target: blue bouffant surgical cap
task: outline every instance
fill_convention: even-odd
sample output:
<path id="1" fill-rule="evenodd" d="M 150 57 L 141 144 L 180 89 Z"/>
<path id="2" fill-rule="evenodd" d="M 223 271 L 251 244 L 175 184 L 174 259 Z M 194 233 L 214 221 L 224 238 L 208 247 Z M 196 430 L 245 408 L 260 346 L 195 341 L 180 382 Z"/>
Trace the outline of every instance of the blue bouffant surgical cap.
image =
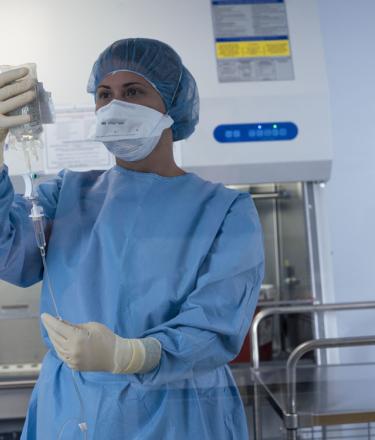
<path id="1" fill-rule="evenodd" d="M 92 69 L 87 88 L 88 93 L 95 94 L 98 86 L 105 76 L 115 71 L 123 70 L 132 72 L 140 75 L 153 85 L 162 97 L 168 113 L 173 118 L 174 122 L 172 129 L 174 141 L 185 139 L 192 134 L 199 119 L 199 98 L 197 86 L 193 77 L 183 64 L 178 54 L 168 45 L 157 40 L 141 38 L 117 40 L 100 54 Z"/>

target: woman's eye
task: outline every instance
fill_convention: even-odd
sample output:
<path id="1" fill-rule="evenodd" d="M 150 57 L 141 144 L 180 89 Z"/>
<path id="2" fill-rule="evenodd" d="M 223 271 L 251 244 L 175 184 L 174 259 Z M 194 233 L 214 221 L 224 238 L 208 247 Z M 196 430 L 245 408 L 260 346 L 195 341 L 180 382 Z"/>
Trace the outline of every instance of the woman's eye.
<path id="1" fill-rule="evenodd" d="M 99 91 L 97 95 L 97 99 L 108 99 L 110 97 L 110 93 L 107 91 Z"/>
<path id="2" fill-rule="evenodd" d="M 135 97 L 143 93 L 142 92 L 140 89 L 136 88 L 128 88 L 125 93 L 126 93 L 126 97 Z"/>

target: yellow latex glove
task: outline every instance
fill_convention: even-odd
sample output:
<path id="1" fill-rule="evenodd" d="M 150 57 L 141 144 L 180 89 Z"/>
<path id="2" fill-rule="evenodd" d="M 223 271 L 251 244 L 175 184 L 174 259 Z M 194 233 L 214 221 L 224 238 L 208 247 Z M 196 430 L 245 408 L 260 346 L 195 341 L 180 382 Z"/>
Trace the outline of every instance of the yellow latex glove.
<path id="1" fill-rule="evenodd" d="M 0 167 L 3 163 L 3 149 L 5 141 L 9 128 L 16 126 L 25 124 L 30 122 L 30 115 L 8 116 L 6 115 L 10 112 L 24 106 L 34 100 L 36 96 L 35 89 L 34 91 L 35 81 L 28 76 L 29 70 L 23 67 L 0 73 Z"/>
<path id="2" fill-rule="evenodd" d="M 73 369 L 79 371 L 105 371 L 115 373 L 144 373 L 150 371 L 158 365 L 161 355 L 161 344 L 156 338 L 134 339 L 128 339 L 118 336 L 104 325 L 96 322 L 92 322 L 76 325 L 55 318 L 45 312 L 41 317 L 50 339 L 60 359 Z"/>

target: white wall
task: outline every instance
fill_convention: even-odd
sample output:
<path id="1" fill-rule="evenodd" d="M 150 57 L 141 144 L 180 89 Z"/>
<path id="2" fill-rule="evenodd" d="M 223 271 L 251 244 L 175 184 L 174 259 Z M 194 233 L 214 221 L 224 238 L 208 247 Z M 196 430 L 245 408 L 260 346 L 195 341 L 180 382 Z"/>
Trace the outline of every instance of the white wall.
<path id="1" fill-rule="evenodd" d="M 86 92 L 87 81 L 92 66 L 100 51 L 104 50 L 109 44 L 118 39 L 139 34 L 140 22 L 142 23 L 142 37 L 158 37 L 168 42 L 167 34 L 173 32 L 177 35 L 181 34 L 181 24 L 178 17 L 172 17 L 165 28 L 161 29 L 158 21 L 154 19 L 157 13 L 160 17 L 160 4 L 153 0 L 136 0 L 146 13 L 140 16 L 127 8 L 127 3 L 122 0 L 111 0 L 107 2 L 102 0 L 66 0 L 62 1 L 50 0 L 20 0 L 13 2 L 8 2 L 1 9 L 0 44 L 0 62 L 14 65 L 31 61 L 37 63 L 39 77 L 53 94 L 54 100 L 58 105 L 85 104 L 92 104 L 93 100 Z M 186 14 L 187 3 L 181 2 L 181 15 Z M 192 33 L 191 43 L 195 45 L 195 37 Z M 188 33 L 186 27 L 182 33 Z M 164 0 L 163 5 L 169 0 Z M 127 19 L 125 24 L 124 15 Z"/>
<path id="2" fill-rule="evenodd" d="M 331 99 L 334 151 L 334 157 L 332 178 L 327 187 L 328 199 L 328 213 L 333 251 L 333 259 L 335 290 L 335 298 L 337 302 L 346 302 L 366 300 L 375 301 L 375 122 L 375 53 L 374 49 L 375 33 L 375 0 L 318 0 L 319 4 Z M 375 310 L 370 312 L 345 313 L 338 315 L 338 331 L 340 336 L 350 336 L 364 334 L 375 334 Z M 342 351 L 342 361 L 350 361 L 359 358 L 358 348 Z M 375 350 L 361 349 L 360 356 L 365 360 L 375 359 Z"/>

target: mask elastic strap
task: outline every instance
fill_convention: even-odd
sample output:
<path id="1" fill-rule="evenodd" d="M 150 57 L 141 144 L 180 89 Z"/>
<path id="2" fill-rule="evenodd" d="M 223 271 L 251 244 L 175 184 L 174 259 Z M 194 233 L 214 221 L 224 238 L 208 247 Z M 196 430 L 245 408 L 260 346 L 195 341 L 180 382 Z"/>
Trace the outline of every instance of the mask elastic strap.
<path id="1" fill-rule="evenodd" d="M 173 104 L 176 97 L 179 86 L 180 85 L 183 73 L 183 68 L 181 68 L 179 79 L 173 95 L 171 102 L 170 108 L 171 108 Z M 169 109 L 166 114 L 169 115 L 170 111 Z"/>

